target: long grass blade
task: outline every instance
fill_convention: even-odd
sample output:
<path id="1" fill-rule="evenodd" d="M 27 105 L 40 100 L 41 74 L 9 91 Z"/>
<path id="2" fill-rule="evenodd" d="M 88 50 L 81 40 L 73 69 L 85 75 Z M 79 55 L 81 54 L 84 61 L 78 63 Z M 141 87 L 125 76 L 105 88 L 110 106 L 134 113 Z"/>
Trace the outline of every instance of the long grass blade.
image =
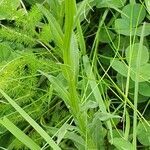
<path id="1" fill-rule="evenodd" d="M 25 145 L 29 148 L 33 150 L 40 150 L 41 148 L 28 136 L 16 126 L 6 117 L 4 117 L 4 118 L 0 120 L 0 123 L 4 126 L 6 126 L 4 127 L 8 129 L 6 130 L 8 130 L 19 140 Z"/>
<path id="2" fill-rule="evenodd" d="M 18 104 L 14 101 L 1 89 L 0 88 L 0 92 L 6 99 L 16 110 L 19 114 L 20 113 L 21 116 L 35 129 L 51 147 L 55 150 L 61 150 L 61 149 L 53 140 L 40 126 L 40 125 L 33 120 Z"/>

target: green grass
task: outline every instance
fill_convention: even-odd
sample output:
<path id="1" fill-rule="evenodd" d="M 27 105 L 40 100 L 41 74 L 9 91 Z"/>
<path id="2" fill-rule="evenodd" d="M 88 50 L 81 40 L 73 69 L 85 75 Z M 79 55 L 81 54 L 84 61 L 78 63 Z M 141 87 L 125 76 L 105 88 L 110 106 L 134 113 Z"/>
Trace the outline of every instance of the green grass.
<path id="1" fill-rule="evenodd" d="M 124 0 L 109 1 L 91 0 L 50 0 L 13 0 L 5 0 L 0 3 L 0 148 L 11 150 L 27 149 L 56 150 L 65 150 L 69 149 L 74 150 L 133 150 L 139 149 L 148 150 L 150 147 L 150 114 L 149 110 L 150 84 L 150 63 L 149 58 L 150 46 L 149 35 L 150 37 L 149 10 L 148 1 L 132 0 L 128 1 Z"/>

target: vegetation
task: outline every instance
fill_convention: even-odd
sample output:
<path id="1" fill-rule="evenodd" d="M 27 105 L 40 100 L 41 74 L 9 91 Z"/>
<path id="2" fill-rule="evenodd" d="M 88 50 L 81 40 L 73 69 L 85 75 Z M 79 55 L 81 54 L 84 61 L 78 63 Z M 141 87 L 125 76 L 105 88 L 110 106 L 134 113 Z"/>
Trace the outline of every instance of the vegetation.
<path id="1" fill-rule="evenodd" d="M 58 150 L 141 150 L 150 150 L 150 145 L 150 62 L 149 58 L 150 54 L 150 0 L 129 0 L 44 0 L 0 0 L 0 149 L 11 150 L 47 150 L 51 149 Z"/>

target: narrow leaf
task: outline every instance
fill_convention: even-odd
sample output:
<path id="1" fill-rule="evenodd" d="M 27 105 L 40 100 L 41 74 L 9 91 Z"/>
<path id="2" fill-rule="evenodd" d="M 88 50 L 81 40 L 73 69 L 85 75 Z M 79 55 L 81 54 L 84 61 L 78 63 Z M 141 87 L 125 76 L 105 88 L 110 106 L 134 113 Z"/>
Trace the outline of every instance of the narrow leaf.
<path id="1" fill-rule="evenodd" d="M 60 148 L 47 133 L 39 126 L 40 125 L 36 123 L 23 109 L 14 101 L 1 89 L 0 88 L 0 92 L 7 100 L 20 114 L 28 123 L 29 121 L 29 123 L 45 140 L 53 149 L 57 150 L 61 150 Z"/>
<path id="2" fill-rule="evenodd" d="M 17 127 L 7 118 L 5 116 L 4 118 L 0 120 L 0 122 L 4 127 L 5 125 L 5 129 L 6 128 L 19 140 L 25 145 L 29 148 L 33 150 L 40 150 L 41 148 L 28 136 Z"/>

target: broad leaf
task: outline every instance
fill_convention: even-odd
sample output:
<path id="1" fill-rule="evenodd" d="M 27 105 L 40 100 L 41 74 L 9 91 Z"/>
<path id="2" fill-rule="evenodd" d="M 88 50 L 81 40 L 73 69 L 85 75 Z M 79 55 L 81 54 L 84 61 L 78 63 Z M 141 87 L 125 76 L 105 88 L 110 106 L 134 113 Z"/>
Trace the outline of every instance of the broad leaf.
<path id="1" fill-rule="evenodd" d="M 77 39 L 75 35 L 76 34 L 73 34 L 71 39 L 70 50 L 71 50 L 70 55 L 70 59 L 72 59 L 71 66 L 72 72 L 73 70 L 73 75 L 75 78 L 76 80 L 78 75 L 79 69 L 79 51 L 78 46 Z"/>
<path id="2" fill-rule="evenodd" d="M 150 146 L 150 126 L 145 123 L 141 122 L 138 124 L 137 131 L 137 135 L 138 141 L 142 144 L 146 146 Z"/>
<path id="3" fill-rule="evenodd" d="M 117 129 L 113 129 L 112 133 L 113 131 L 113 138 L 119 138 L 123 137 L 124 134 L 122 130 L 121 129 L 115 130 Z M 107 138 L 108 136 L 108 140 L 111 140 L 110 134 L 108 134 Z"/>
<path id="4" fill-rule="evenodd" d="M 134 35 L 141 36 L 143 25 L 140 25 L 140 26 L 136 28 L 137 27 L 130 27 L 130 23 L 124 19 L 120 18 L 118 19 L 116 19 L 115 22 L 115 31 L 119 34 L 120 34 L 128 36 L 132 36 Z M 144 31 L 143 36 L 146 36 L 150 35 L 150 25 L 148 22 L 147 24 L 146 22 Z"/>
<path id="5" fill-rule="evenodd" d="M 83 147 L 85 146 L 85 142 L 81 136 L 80 136 L 75 132 L 73 131 L 75 130 L 74 127 L 75 126 L 67 125 L 68 127 L 68 129 L 65 135 L 64 135 L 63 139 L 69 139 L 73 141 L 75 143 Z M 46 127 L 46 131 L 49 133 L 53 135 L 54 135 L 54 133 L 57 138 L 60 128 L 52 127 L 48 127 L 50 126 Z"/>
<path id="6" fill-rule="evenodd" d="M 85 72 L 89 81 L 88 81 L 91 88 L 96 101 L 97 101 L 98 104 L 101 111 L 103 112 L 107 112 L 106 110 L 106 106 L 104 102 L 100 91 L 97 84 L 96 80 L 95 75 L 92 70 L 92 69 L 88 56 L 84 56 L 83 59 L 84 66 Z M 111 134 L 112 132 L 112 127 L 109 119 L 106 123 L 107 123 L 108 128 L 110 131 Z"/>
<path id="7" fill-rule="evenodd" d="M 120 116 L 111 114 L 106 112 L 99 112 L 99 111 L 95 114 L 95 118 L 97 118 L 102 121 L 106 121 L 110 119 L 117 118 L 122 118 Z"/>
<path id="8" fill-rule="evenodd" d="M 138 74 L 139 78 L 138 81 L 141 82 L 147 81 L 150 80 L 150 64 L 149 63 L 145 63 L 147 64 L 140 66 L 139 71 L 139 76 Z M 131 73 L 131 78 L 134 82 L 135 81 L 136 73 L 136 68 L 132 67 L 131 70 L 132 68 Z"/>
<path id="9" fill-rule="evenodd" d="M 118 150 L 133 150 L 133 148 L 132 144 L 128 141 L 124 140 L 126 139 L 120 138 L 114 138 L 114 139 L 110 141 Z"/>
<path id="10" fill-rule="evenodd" d="M 137 60 L 141 59 L 140 60 L 142 61 L 140 61 L 140 65 L 143 65 L 147 63 L 149 59 L 149 53 L 147 47 L 143 45 L 142 47 L 139 46 L 141 45 L 138 43 L 135 44 L 127 47 L 129 48 L 126 49 L 126 54 L 125 52 L 126 56 L 126 59 L 129 64 L 130 59 L 131 61 L 131 66 L 136 66 Z M 140 57 L 142 58 L 137 58 L 138 56 L 138 54 L 139 48 L 143 49 L 141 51 L 141 56 Z"/>
<path id="11" fill-rule="evenodd" d="M 122 75 L 126 77 L 127 75 L 128 69 L 126 64 L 118 60 L 114 60 L 112 64 L 112 68 Z"/>
<path id="12" fill-rule="evenodd" d="M 93 109 L 98 107 L 98 103 L 94 101 L 90 100 L 88 101 L 82 106 L 82 110 L 84 111 L 89 109 Z"/>
<path id="13" fill-rule="evenodd" d="M 145 23 L 145 26 L 143 36 L 146 36 L 150 35 L 150 23 Z M 136 35 L 141 36 L 143 26 L 139 26 L 141 27 L 138 27 L 136 34 Z"/>
<path id="14" fill-rule="evenodd" d="M 148 101 L 148 97 L 144 96 L 139 93 L 138 96 L 138 103 L 142 103 Z M 134 88 L 130 89 L 129 90 L 129 96 L 132 101 L 134 101 Z M 140 84 L 140 83 L 139 82 L 139 84 Z"/>
<path id="15" fill-rule="evenodd" d="M 52 84 L 54 88 L 54 89 L 60 96 L 65 102 L 68 107 L 69 107 L 69 95 L 70 95 L 66 88 L 62 82 L 63 81 L 61 81 L 57 78 L 53 76 L 48 74 L 41 71 L 39 71 L 42 75 L 46 76 L 48 79 Z"/>
<path id="16" fill-rule="evenodd" d="M 96 144 L 95 148 L 91 148 L 91 150 L 93 149 L 93 150 L 97 149 L 101 149 L 103 150 L 104 148 L 104 137 L 105 137 L 107 132 L 105 128 L 103 127 L 101 122 L 97 116 L 95 114 L 95 117 L 94 117 L 92 122 L 89 124 L 90 134 L 91 136 L 94 140 Z"/>
<path id="17" fill-rule="evenodd" d="M 130 28 L 130 24 L 129 23 L 126 19 L 123 19 L 119 18 L 121 19 L 116 19 L 115 22 L 115 31 L 120 34 L 128 36 L 133 35 L 134 35 L 135 29 L 134 28 Z"/>
<path id="18" fill-rule="evenodd" d="M 114 41 L 115 35 L 111 30 L 107 29 L 103 28 L 105 29 L 102 28 L 99 33 L 99 38 L 100 42 L 104 43 L 108 43 L 112 41 L 113 39 Z"/>
<path id="19" fill-rule="evenodd" d="M 89 80 L 89 84 L 90 86 L 93 91 L 92 91 L 95 98 L 95 99 L 99 105 L 100 109 L 102 112 L 106 112 L 106 107 L 104 102 L 102 98 L 102 96 L 97 84 L 94 73 L 93 73 L 92 69 L 88 56 L 84 56 L 83 59 L 84 66 L 85 72 Z"/>
<path id="20" fill-rule="evenodd" d="M 150 83 L 148 82 L 143 82 L 139 84 L 139 92 L 141 95 L 150 97 Z"/>
<path id="21" fill-rule="evenodd" d="M 57 45 L 62 48 L 63 42 L 63 36 L 64 36 L 59 23 L 58 22 L 50 12 L 50 11 L 43 6 L 44 5 L 37 4 L 37 5 L 39 9 L 47 19 L 48 20 L 52 33 L 51 31 L 52 37 L 55 39 L 53 39 L 56 45 Z"/>
<path id="22" fill-rule="evenodd" d="M 136 27 L 138 25 L 142 22 L 146 15 L 146 12 L 143 6 L 143 5 L 137 3 L 135 4 L 129 4 L 124 7 L 122 11 L 124 12 L 121 14 L 122 18 L 126 20 L 126 22 L 128 22 L 132 27 Z M 125 13 L 126 15 L 126 16 L 124 15 Z"/>

